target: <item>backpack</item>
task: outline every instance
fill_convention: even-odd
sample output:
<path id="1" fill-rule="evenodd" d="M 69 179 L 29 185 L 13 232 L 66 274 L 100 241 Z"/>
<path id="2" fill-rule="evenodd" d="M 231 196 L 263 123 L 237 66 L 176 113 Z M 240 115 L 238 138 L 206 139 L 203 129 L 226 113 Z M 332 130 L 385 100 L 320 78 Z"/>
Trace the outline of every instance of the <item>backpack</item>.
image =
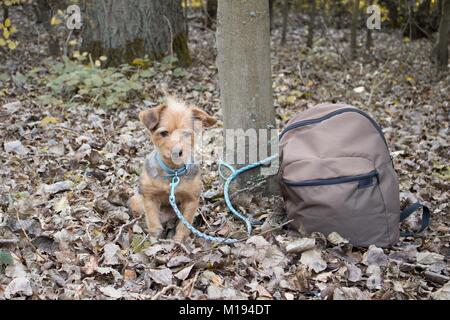
<path id="1" fill-rule="evenodd" d="M 288 220 L 292 220 L 291 227 L 303 233 L 321 232 L 326 235 L 336 232 L 356 246 L 367 247 L 371 245 L 386 247 L 393 245 L 400 240 L 399 223 L 419 208 L 423 208 L 422 225 L 420 231 L 424 230 L 429 222 L 429 209 L 417 202 L 400 213 L 399 181 L 381 128 L 368 114 L 352 106 L 341 104 L 320 104 L 309 110 L 296 114 L 288 123 L 280 135 L 279 147 L 280 151 L 280 165 L 278 177 L 285 202 Z M 414 233 L 403 233 L 402 236 L 410 236 Z"/>

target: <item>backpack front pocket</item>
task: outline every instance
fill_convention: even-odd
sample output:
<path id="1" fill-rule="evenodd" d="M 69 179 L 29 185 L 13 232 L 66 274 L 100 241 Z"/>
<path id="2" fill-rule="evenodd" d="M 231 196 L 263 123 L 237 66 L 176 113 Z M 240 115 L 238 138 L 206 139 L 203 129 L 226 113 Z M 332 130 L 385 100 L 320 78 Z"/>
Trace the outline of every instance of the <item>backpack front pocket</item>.
<path id="1" fill-rule="evenodd" d="M 366 174 L 357 175 L 353 176 L 348 176 L 332 178 L 320 179 L 299 181 L 299 182 L 284 180 L 284 182 L 287 186 L 296 187 L 321 186 L 342 184 L 343 183 L 358 182 L 358 188 L 365 188 L 374 185 L 374 182 L 378 180 L 378 171 L 374 170 Z"/>
<path id="2" fill-rule="evenodd" d="M 380 240 L 380 229 L 386 230 L 381 237 L 388 237 L 389 232 L 387 228 L 386 211 L 382 194 L 379 187 L 379 175 L 371 162 L 362 158 L 354 158 L 350 163 L 348 158 L 337 158 L 324 160 L 294 162 L 284 169 L 284 173 L 290 173 L 290 177 L 282 177 L 283 187 L 287 195 L 286 204 L 289 219 L 298 219 L 302 224 L 301 228 L 308 233 L 318 231 L 327 235 L 332 232 L 337 232 L 356 245 L 366 246 L 371 243 L 375 243 Z M 292 179 L 293 175 L 300 177 L 308 177 L 308 179 Z M 326 178 L 310 178 L 323 174 Z M 348 174 L 354 169 L 355 175 Z M 315 170 L 311 172 L 311 162 Z M 339 166 L 345 164 L 344 168 Z M 297 170 L 302 170 L 299 174 Z M 339 174 L 344 171 L 344 175 Z"/>

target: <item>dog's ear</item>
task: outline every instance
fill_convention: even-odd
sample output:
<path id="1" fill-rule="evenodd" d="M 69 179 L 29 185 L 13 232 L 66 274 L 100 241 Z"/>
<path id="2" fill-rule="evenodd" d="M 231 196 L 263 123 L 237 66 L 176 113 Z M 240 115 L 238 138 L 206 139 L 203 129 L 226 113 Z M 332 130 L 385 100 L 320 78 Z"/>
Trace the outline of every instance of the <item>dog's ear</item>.
<path id="1" fill-rule="evenodd" d="M 144 111 L 140 112 L 139 117 L 140 121 L 147 127 L 147 129 L 151 131 L 156 128 L 160 120 L 160 115 L 163 110 L 166 106 L 165 104 L 160 104 L 162 105 L 148 109 Z"/>
<path id="2" fill-rule="evenodd" d="M 213 117 L 209 115 L 204 111 L 198 108 L 194 107 L 192 109 L 193 117 L 202 121 L 203 125 L 206 127 L 210 127 L 214 125 L 217 121 L 216 118 Z"/>

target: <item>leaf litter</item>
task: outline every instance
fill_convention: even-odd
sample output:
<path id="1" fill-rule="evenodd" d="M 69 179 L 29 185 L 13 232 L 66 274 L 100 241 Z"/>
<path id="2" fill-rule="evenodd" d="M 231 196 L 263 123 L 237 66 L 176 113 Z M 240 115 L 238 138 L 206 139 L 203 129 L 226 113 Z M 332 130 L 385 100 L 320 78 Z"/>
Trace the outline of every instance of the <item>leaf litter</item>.
<path id="1" fill-rule="evenodd" d="M 128 108 L 113 107 L 104 109 L 81 103 L 67 108 L 60 104 L 41 104 L 37 98 L 46 94 L 45 74 L 27 77 L 28 68 L 45 67 L 45 63 L 34 57 L 43 49 L 37 44 L 29 45 L 26 52 L 17 51 L 16 58 L 24 68 L 16 72 L 5 63 L 0 72 L 12 73 L 10 79 L 2 82 L 8 95 L 0 97 L 0 134 L 3 139 L 0 176 L 0 299 L 230 299 L 449 299 L 450 250 L 448 138 L 449 78 L 435 79 L 427 54 L 432 45 L 424 39 L 407 43 L 408 51 L 398 47 L 401 35 L 380 33 L 374 35 L 376 45 L 371 59 L 365 58 L 342 64 L 332 42 L 318 41 L 312 51 L 305 51 L 304 28 L 289 28 L 288 46 L 279 47 L 280 30 L 274 30 L 272 56 L 275 104 L 279 129 L 296 112 L 307 109 L 320 102 L 343 102 L 352 104 L 369 112 L 380 122 L 390 147 L 400 181 L 402 206 L 418 199 L 432 208 L 431 227 L 418 238 L 407 238 L 392 248 L 354 248 L 339 234 L 299 237 L 285 228 L 262 233 L 286 222 L 280 198 L 253 195 L 240 207 L 247 212 L 256 212 L 265 223 L 256 229 L 253 237 L 234 245 L 215 245 L 193 237 L 183 244 L 146 236 L 144 220 L 133 217 L 126 204 L 137 183 L 143 159 L 152 149 L 136 114 L 150 105 L 156 105 L 165 93 L 175 94 L 221 119 L 216 66 L 212 52 L 214 33 L 193 28 L 190 33 L 192 54 L 197 62 L 175 78 L 170 70 L 151 73 L 141 82 L 145 100 L 130 98 Z M 217 175 L 217 163 L 215 159 L 203 162 L 204 194 L 202 212 L 194 221 L 201 231 L 221 235 L 242 232 L 242 224 L 232 219 L 221 201 L 222 184 Z M 403 226 L 404 230 L 420 227 L 420 215 L 414 215 Z M 216 157 L 210 140 L 203 151 Z M 340 31 L 330 29 L 329 37 L 341 38 Z"/>

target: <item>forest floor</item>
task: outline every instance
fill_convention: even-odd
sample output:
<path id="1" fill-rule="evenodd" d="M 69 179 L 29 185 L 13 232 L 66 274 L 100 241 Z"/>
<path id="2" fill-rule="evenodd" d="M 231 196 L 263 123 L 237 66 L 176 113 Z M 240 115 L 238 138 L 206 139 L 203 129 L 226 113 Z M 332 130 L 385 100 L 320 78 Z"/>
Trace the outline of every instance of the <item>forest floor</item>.
<path id="1" fill-rule="evenodd" d="M 450 170 L 448 150 L 450 76 L 437 78 L 429 58 L 431 44 L 428 40 L 404 41 L 398 32 L 375 33 L 372 54 L 365 54 L 361 47 L 357 61 L 351 61 L 346 53 L 348 30 L 329 29 L 314 45 L 314 50 L 306 50 L 306 30 L 298 27 L 289 28 L 287 46 L 280 46 L 280 29 L 273 31 L 272 44 L 274 97 L 279 129 L 294 114 L 322 102 L 344 102 L 368 111 L 383 127 L 400 179 L 402 206 L 417 200 L 429 206 L 432 212 L 430 228 L 417 237 L 402 239 L 393 249 L 356 248 L 342 241 L 330 240 L 318 233 L 303 241 L 303 253 L 291 251 L 297 239 L 284 228 L 278 228 L 285 220 L 279 197 L 260 197 L 253 190 L 239 208 L 265 223 L 256 229 L 253 237 L 236 244 L 218 246 L 192 237 L 184 244 L 147 237 L 143 219 L 133 217 L 126 204 L 136 185 L 143 160 L 152 148 L 137 115 L 146 105 L 159 103 L 165 93 L 175 94 L 189 104 L 198 106 L 221 118 L 213 33 L 191 25 L 190 46 L 194 62 L 183 77 L 176 77 L 168 70 L 142 82 L 144 100 L 133 98 L 126 107 L 97 108 L 85 103 L 69 107 L 64 104 L 41 105 L 36 97 L 47 93 L 45 72 L 29 73 L 37 66 L 48 69 L 48 60 L 43 59 L 45 33 L 36 31 L 24 21 L 21 36 L 30 35 L 30 41 L 0 58 L 0 133 L 2 141 L 0 180 L 0 299 L 205 299 L 209 298 L 264 299 L 450 299 L 450 247 L 449 188 Z M 221 201 L 222 184 L 217 173 L 217 160 L 203 162 L 204 191 L 200 213 L 194 223 L 200 230 L 219 236 L 241 231 L 244 225 L 231 217 Z M 417 228 L 420 223 L 419 215 L 414 215 L 402 228 Z M 212 140 L 205 151 L 212 150 Z"/>

